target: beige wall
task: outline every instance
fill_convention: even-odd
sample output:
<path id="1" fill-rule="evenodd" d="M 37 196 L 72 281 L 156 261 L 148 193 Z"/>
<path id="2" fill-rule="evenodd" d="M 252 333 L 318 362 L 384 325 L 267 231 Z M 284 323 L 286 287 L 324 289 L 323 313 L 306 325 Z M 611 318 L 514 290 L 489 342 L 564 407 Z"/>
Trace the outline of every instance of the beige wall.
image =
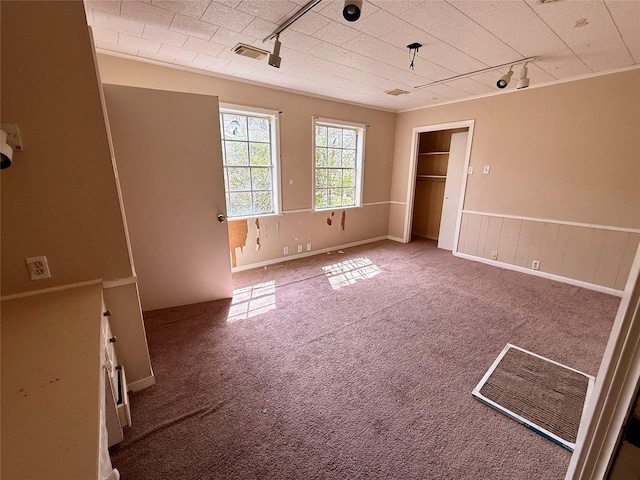
<path id="1" fill-rule="evenodd" d="M 283 247 L 289 246 L 289 255 L 297 254 L 297 245 L 311 243 L 313 250 L 332 247 L 387 236 L 387 205 L 365 205 L 388 201 L 390 191 L 396 114 L 288 92 L 186 71 L 168 68 L 107 55 L 97 55 L 102 82 L 218 96 L 220 102 L 280 111 L 280 137 L 282 204 L 284 215 L 259 219 L 262 226 L 260 250 L 255 250 L 255 238 L 247 240 L 252 245 L 246 248 L 236 248 L 236 263 L 238 267 L 269 261 L 283 257 Z M 363 196 L 364 208 L 346 210 L 345 230 L 340 229 L 342 210 L 334 210 L 333 230 L 326 222 L 325 213 L 311 213 L 312 201 L 312 116 L 369 124 L 366 137 Z M 249 219 L 248 224 L 255 227 L 255 219 Z M 304 209 L 306 212 L 286 213 Z"/>
<path id="2" fill-rule="evenodd" d="M 19 124 L 25 151 L 15 153 L 12 167 L 2 171 L 2 291 L 4 295 L 101 278 L 113 279 L 131 276 L 132 272 L 100 97 L 96 71 L 82 4 L 77 2 L 2 2 L 1 6 L 2 38 L 1 73 L 1 122 Z M 51 279 L 30 281 L 24 258 L 46 254 L 51 272 Z"/>
<path id="3" fill-rule="evenodd" d="M 15 153 L 13 165 L 1 173 L 1 219 L 2 296 L 99 279 L 107 281 L 132 277 L 133 272 L 100 93 L 100 84 L 82 2 L 21 2 L 1 1 L 1 122 L 19 124 L 25 151 Z M 133 382 L 150 377 L 151 373 L 137 290 L 113 290 L 109 296 L 114 308 L 115 334 L 124 341 L 134 343 L 139 363 L 124 366 L 133 373 L 128 379 Z M 24 258 L 46 255 L 52 278 L 35 281 L 29 279 Z M 51 316 L 52 323 L 64 320 Z"/>
<path id="4" fill-rule="evenodd" d="M 629 230 L 634 239 L 640 230 L 640 95 L 640 69 L 494 96 L 398 114 L 397 122 L 389 226 L 389 236 L 402 237 L 413 127 L 475 119 L 470 165 L 474 166 L 474 174 L 467 177 L 464 209 L 474 215 L 490 214 L 504 217 L 491 220 L 496 223 L 512 216 L 522 224 L 551 220 L 580 227 L 606 226 Z M 561 248 L 576 257 L 554 271 L 573 279 L 583 278 L 584 274 L 575 272 L 576 262 L 586 261 L 593 249 L 583 243 L 592 241 L 582 235 L 571 235 Z M 503 231 L 500 241 L 499 261 L 518 265 L 515 255 L 522 231 Z M 633 247 L 619 241 L 620 247 L 610 257 L 601 259 L 603 269 L 619 269 L 628 273 L 631 261 L 625 251 Z M 596 284 L 621 286 L 624 280 L 616 279 L 599 282 L 596 275 L 593 280 Z M 483 165 L 490 165 L 490 175 L 482 175 Z M 488 258 L 484 250 L 471 254 Z M 599 233 L 592 238 L 596 241 L 603 235 Z M 541 266 L 551 267 L 546 260 Z M 556 259 L 563 253 L 555 251 Z"/>

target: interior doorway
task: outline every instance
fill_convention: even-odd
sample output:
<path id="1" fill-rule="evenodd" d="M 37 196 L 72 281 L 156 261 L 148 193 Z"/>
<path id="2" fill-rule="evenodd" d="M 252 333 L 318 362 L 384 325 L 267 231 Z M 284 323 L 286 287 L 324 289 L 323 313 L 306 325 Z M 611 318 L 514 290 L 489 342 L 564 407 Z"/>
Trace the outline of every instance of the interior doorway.
<path id="1" fill-rule="evenodd" d="M 404 241 L 409 242 L 413 238 L 425 238 L 438 241 L 438 248 L 456 251 L 460 217 L 464 196 L 474 120 L 455 123 L 414 128 L 407 201 L 407 215 L 405 221 Z"/>

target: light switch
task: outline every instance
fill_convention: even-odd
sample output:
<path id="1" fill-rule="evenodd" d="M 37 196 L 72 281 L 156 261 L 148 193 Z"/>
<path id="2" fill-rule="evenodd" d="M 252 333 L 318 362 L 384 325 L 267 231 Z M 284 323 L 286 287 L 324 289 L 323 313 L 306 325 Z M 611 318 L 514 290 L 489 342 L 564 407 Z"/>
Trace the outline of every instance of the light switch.
<path id="1" fill-rule="evenodd" d="M 489 174 L 490 170 L 490 166 L 489 165 L 485 165 L 483 168 L 483 174 Z"/>

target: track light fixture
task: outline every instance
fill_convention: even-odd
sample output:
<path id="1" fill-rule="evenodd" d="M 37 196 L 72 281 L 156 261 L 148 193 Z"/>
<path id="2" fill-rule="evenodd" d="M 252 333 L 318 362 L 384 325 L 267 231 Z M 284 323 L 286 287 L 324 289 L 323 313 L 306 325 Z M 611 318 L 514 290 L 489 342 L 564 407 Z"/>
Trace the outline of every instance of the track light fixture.
<path id="1" fill-rule="evenodd" d="M 274 52 L 269 55 L 268 64 L 276 68 L 280 68 L 281 61 L 281 57 L 279 56 L 281 44 L 279 40 L 279 34 L 276 34 L 275 41 L 273 51 Z"/>
<path id="2" fill-rule="evenodd" d="M 362 0 L 345 0 L 343 11 L 343 18 L 349 22 L 355 22 L 360 18 L 361 14 L 362 4 Z"/>
<path id="3" fill-rule="evenodd" d="M 497 84 L 498 88 L 505 88 L 508 83 L 513 73 L 512 71 L 513 67 L 519 65 L 534 61 L 541 57 L 529 57 L 498 65 L 492 66 L 482 69 L 449 77 L 434 81 L 414 87 L 415 89 L 419 89 L 446 83 L 456 80 L 472 77 L 479 74 L 494 71 L 506 67 L 510 67 L 509 73 L 501 78 Z M 500 82 L 501 80 L 505 81 L 504 85 L 501 86 Z M 525 76 L 526 78 L 526 71 Z"/>
<path id="4" fill-rule="evenodd" d="M 522 68 L 520 73 L 520 77 L 517 84 L 517 89 L 521 89 L 526 88 L 529 86 L 529 81 L 528 74 L 527 63 L 526 61 Z"/>
<path id="5" fill-rule="evenodd" d="M 509 71 L 504 75 L 500 77 L 496 84 L 498 88 L 503 89 L 508 85 L 510 81 L 513 74 L 513 70 L 511 69 L 514 67 L 510 67 Z"/>

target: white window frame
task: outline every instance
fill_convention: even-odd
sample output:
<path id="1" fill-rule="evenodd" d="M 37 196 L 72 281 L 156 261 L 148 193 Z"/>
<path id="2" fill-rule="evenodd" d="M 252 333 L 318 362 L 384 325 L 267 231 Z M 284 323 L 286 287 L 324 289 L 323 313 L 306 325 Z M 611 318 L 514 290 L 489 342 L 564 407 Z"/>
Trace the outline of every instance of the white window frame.
<path id="1" fill-rule="evenodd" d="M 271 133 L 271 146 L 272 180 L 273 212 L 263 213 L 252 213 L 248 215 L 241 215 L 235 216 L 228 214 L 227 216 L 229 220 L 241 220 L 251 218 L 264 217 L 278 215 L 282 213 L 281 186 L 280 143 L 279 120 L 279 112 L 278 111 L 225 103 L 219 103 L 219 109 L 221 144 L 222 149 L 224 149 L 223 127 L 222 116 L 224 113 L 228 113 L 240 115 L 259 116 L 270 117 Z M 228 192 L 225 180 L 225 199 Z M 223 170 L 228 168 L 223 162 Z M 229 207 L 227 204 L 227 210 L 229 213 Z"/>
<path id="2" fill-rule="evenodd" d="M 312 136 L 313 140 L 312 144 L 312 207 L 313 211 L 321 211 L 356 208 L 361 207 L 363 202 L 363 194 L 365 155 L 366 133 L 367 125 L 358 123 L 319 117 L 313 117 L 312 126 Z M 354 205 L 318 207 L 316 205 L 316 125 L 332 127 L 343 128 L 348 128 L 357 130 L 356 154 L 356 171 L 354 199 Z"/>

